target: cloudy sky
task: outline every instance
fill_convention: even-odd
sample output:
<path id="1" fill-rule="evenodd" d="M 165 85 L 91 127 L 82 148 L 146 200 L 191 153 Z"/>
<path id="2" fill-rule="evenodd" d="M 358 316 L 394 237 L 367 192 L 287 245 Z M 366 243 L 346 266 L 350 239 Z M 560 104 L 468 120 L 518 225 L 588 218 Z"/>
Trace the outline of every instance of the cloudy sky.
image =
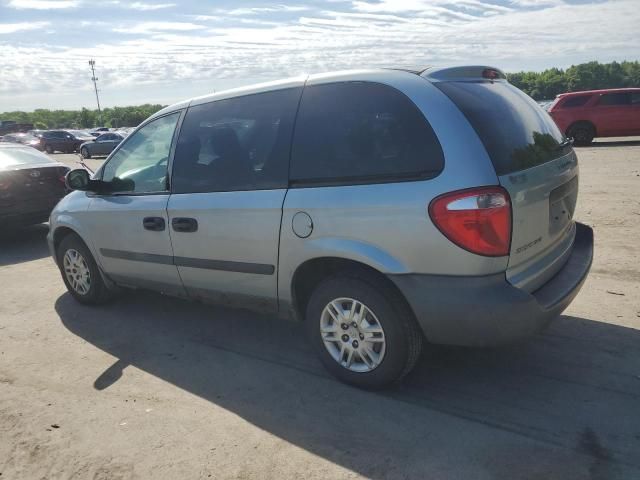
<path id="1" fill-rule="evenodd" d="M 539 70 L 553 66 L 565 67 L 585 61 L 639 60 L 640 56 L 640 0 L 581 1 L 571 0 L 304 0 L 276 3 L 247 0 L 204 1 L 200 0 L 0 0 L 0 111 L 18 109 L 95 107 L 88 59 L 95 58 L 102 106 L 138 104 L 148 102 L 169 103 L 216 90 L 306 73 L 375 66 L 416 66 L 474 63 L 492 64 L 508 71 Z"/>

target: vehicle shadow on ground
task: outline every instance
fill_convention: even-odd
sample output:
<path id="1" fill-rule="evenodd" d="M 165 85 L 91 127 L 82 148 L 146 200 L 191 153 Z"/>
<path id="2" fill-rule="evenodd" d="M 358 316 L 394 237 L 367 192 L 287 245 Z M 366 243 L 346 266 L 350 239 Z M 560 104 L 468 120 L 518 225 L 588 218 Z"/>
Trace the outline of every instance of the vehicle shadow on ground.
<path id="1" fill-rule="evenodd" d="M 43 258 L 49 255 L 46 238 L 48 231 L 48 224 L 40 224 L 27 227 L 12 229 L 0 232 L 0 266 L 11 265 Z"/>
<path id="2" fill-rule="evenodd" d="M 95 389 L 105 390 L 118 381 L 126 381 L 126 368 L 131 365 L 235 413 L 247 421 L 299 447 L 370 478 L 423 478 L 426 470 L 447 478 L 471 478 L 461 472 L 484 473 L 473 478 L 627 478 L 640 473 L 640 331 L 581 318 L 561 317 L 546 332 L 521 345 L 499 349 L 436 348 L 425 356 L 400 387 L 384 392 L 365 392 L 340 384 L 326 373 L 303 337 L 301 325 L 247 312 L 203 305 L 142 292 L 129 293 L 112 304 L 95 308 L 80 306 L 66 293 L 54 305 L 64 325 L 74 334 L 119 359 L 104 372 L 96 372 Z M 531 442 L 531 450 L 520 451 L 512 445 L 514 432 L 524 443 Z"/>
<path id="3" fill-rule="evenodd" d="M 599 141 L 597 140 L 587 147 L 617 147 L 636 146 L 640 146 L 640 140 L 621 140 L 617 141 L 615 140 L 611 140 Z M 583 148 L 581 147 L 575 147 L 578 148 Z"/>

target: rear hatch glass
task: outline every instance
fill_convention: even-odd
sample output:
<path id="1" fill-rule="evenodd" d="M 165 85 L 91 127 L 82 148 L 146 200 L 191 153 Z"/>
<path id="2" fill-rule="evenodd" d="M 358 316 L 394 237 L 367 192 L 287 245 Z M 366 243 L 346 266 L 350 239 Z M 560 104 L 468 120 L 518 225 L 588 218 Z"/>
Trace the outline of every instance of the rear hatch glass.
<path id="1" fill-rule="evenodd" d="M 436 82 L 436 86 L 450 98 L 468 119 L 482 141 L 493 164 L 500 184 L 510 193 L 512 208 L 512 233 L 510 255 L 506 276 L 511 283 L 528 291 L 533 291 L 541 286 L 561 268 L 570 251 L 575 231 L 573 219 L 578 190 L 578 169 L 576 155 L 549 115 L 528 96 L 505 81 L 492 81 Z"/>
<path id="2" fill-rule="evenodd" d="M 523 92 L 504 81 L 475 81 L 471 82 L 439 82 L 434 84 L 453 101 L 466 117 L 477 132 L 487 151 L 498 175 L 503 175 L 537 166 L 565 155 L 571 151 L 571 147 L 564 143 L 565 139 L 549 115 Z"/>

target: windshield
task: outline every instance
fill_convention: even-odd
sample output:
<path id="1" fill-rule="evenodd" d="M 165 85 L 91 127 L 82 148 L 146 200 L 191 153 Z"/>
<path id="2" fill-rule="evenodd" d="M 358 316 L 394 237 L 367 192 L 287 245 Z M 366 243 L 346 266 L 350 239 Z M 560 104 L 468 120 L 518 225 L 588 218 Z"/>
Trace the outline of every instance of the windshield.
<path id="1" fill-rule="evenodd" d="M 56 163 L 48 157 L 40 152 L 30 147 L 26 148 L 0 148 L 0 169 L 22 165 L 50 163 Z"/>

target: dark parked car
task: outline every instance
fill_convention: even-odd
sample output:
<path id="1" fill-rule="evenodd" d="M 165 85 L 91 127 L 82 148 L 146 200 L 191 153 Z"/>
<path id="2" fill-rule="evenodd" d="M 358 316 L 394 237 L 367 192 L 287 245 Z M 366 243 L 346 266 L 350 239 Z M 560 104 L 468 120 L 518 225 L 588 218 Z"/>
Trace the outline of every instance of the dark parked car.
<path id="1" fill-rule="evenodd" d="M 640 135 L 640 88 L 626 88 L 622 89 L 596 90 L 560 94 L 549 108 L 548 112 L 561 130 L 566 136 L 574 139 L 575 144 L 579 146 L 589 145 L 595 137 L 616 137 Z"/>
<path id="2" fill-rule="evenodd" d="M 84 140 L 76 138 L 73 134 L 63 130 L 51 130 L 42 132 L 40 136 L 41 142 L 41 149 L 51 154 L 57 151 L 65 153 L 71 153 L 77 151 Z"/>
<path id="3" fill-rule="evenodd" d="M 57 203 L 66 193 L 64 180 L 69 168 L 38 151 L 30 147 L 18 144 L 2 143 L 0 147 L 0 231 L 12 226 L 20 226 L 40 223 L 48 220 L 50 212 Z"/>
<path id="4" fill-rule="evenodd" d="M 111 132 L 103 134 L 91 141 L 86 142 L 81 145 L 80 150 L 81 155 L 85 158 L 90 158 L 93 156 L 105 156 L 111 153 L 116 146 L 124 139 L 123 135 L 116 133 L 109 133 Z"/>

